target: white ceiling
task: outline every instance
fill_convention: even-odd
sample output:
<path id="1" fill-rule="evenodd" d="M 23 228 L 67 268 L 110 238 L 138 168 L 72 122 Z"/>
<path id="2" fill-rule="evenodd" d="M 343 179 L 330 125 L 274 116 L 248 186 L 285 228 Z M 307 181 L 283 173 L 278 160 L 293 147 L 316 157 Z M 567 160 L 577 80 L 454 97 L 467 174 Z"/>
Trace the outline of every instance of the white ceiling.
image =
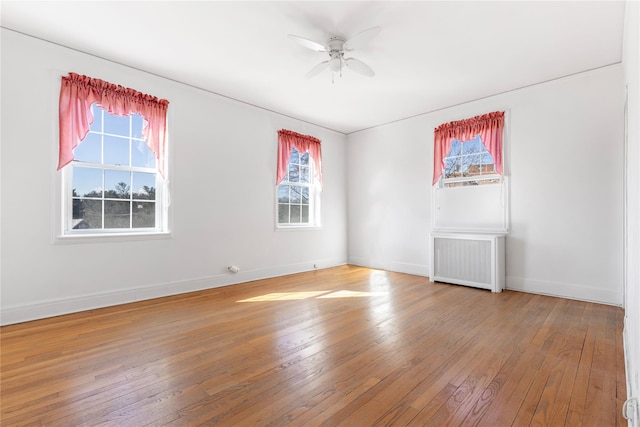
<path id="1" fill-rule="evenodd" d="M 271 2 L 97 1 L 1 1 L 1 26 L 165 77 L 347 134 L 352 132 L 549 80 L 621 62 L 624 13 L 624 2 L 615 1 L 521 2 L 450 1 L 374 2 Z M 308 50 L 287 37 L 290 33 L 323 43 L 332 35 L 348 38 L 372 26 L 382 26 L 382 31 L 366 48 L 355 50 L 349 55 L 364 61 L 376 71 L 376 77 L 366 77 L 347 70 L 333 82 L 328 70 L 308 80 L 303 77 L 316 64 L 327 59 L 327 54 Z"/>

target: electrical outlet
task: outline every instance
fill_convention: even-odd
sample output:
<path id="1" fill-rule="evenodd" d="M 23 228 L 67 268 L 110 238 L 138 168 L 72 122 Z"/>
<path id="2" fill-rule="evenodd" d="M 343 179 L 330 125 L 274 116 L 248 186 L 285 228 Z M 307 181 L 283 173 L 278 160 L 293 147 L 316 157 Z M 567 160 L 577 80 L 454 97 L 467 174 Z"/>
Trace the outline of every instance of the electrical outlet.
<path id="1" fill-rule="evenodd" d="M 313 268 L 315 269 L 319 268 L 317 266 L 317 264 L 313 264 Z"/>
<path id="2" fill-rule="evenodd" d="M 630 421 L 630 425 L 634 426 L 638 426 L 640 423 L 640 415 L 637 398 L 631 398 L 624 402 L 622 413 L 623 411 L 623 417 L 629 421 Z"/>

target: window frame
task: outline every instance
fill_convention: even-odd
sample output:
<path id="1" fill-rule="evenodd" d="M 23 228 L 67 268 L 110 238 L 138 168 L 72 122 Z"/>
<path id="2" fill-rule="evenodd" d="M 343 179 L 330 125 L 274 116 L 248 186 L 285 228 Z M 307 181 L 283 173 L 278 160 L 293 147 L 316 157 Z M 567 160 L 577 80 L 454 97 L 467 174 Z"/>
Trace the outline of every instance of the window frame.
<path id="1" fill-rule="evenodd" d="M 54 192 L 59 208 L 57 209 L 58 215 L 54 243 L 87 243 L 116 240 L 128 241 L 133 240 L 151 240 L 171 237 L 170 218 L 169 178 L 170 146 L 171 131 L 169 125 L 170 115 L 170 108 L 167 112 L 167 129 L 165 155 L 166 161 L 164 179 L 159 171 L 158 160 L 155 156 L 155 167 L 126 166 L 97 163 L 74 160 L 59 171 Z M 73 197 L 72 193 L 73 181 L 73 166 L 99 169 L 103 171 L 110 170 L 117 171 L 155 173 L 155 227 L 133 228 L 83 229 L 73 229 Z M 129 134 L 129 155 L 131 164 L 131 140 L 136 141 L 141 138 L 134 138 Z M 131 192 L 130 197 L 126 200 L 133 204 L 138 200 L 133 198 L 133 192 Z M 104 195 L 105 187 L 99 201 L 112 200 Z M 98 105 L 95 105 L 107 114 L 109 113 Z M 104 226 L 104 215 L 102 220 Z"/>
<path id="2" fill-rule="evenodd" d="M 495 173 L 495 159 L 492 165 L 493 165 L 494 173 L 483 175 L 462 176 L 447 178 L 446 175 L 446 168 L 444 168 L 436 186 L 438 188 L 454 188 L 461 185 L 455 185 L 461 183 L 465 186 L 482 185 L 492 185 L 501 184 L 504 179 L 504 174 Z M 477 138 L 479 142 L 484 148 L 484 152 L 490 154 L 479 135 L 477 135 L 471 139 L 464 141 L 457 140 L 461 145 L 461 153 L 462 151 L 462 144 L 468 143 Z M 504 159 L 504 135 L 500 149 L 501 150 L 503 159 Z M 470 153 L 466 155 L 469 156 L 485 153 L 481 152 Z M 443 159 L 444 162 L 449 158 L 448 154 Z M 461 154 L 454 157 L 464 157 L 465 155 Z M 482 182 L 484 181 L 492 181 L 490 182 Z"/>
<path id="3" fill-rule="evenodd" d="M 293 150 L 297 150 L 300 157 L 308 153 L 308 166 L 309 182 L 305 183 L 288 181 L 289 175 L 289 162 L 287 162 L 287 173 L 284 179 L 275 186 L 274 196 L 275 216 L 275 230 L 317 229 L 321 228 L 321 199 L 322 187 L 318 181 L 315 172 L 315 165 L 313 159 L 308 151 L 302 153 L 293 146 L 289 154 L 289 159 L 293 154 Z M 279 223 L 280 206 L 279 197 L 279 189 L 281 185 L 303 187 L 309 189 L 309 221 L 306 223 Z M 288 206 L 291 207 L 291 203 L 289 200 Z"/>
<path id="4" fill-rule="evenodd" d="M 500 151 L 502 158 L 502 174 L 495 174 L 497 182 L 489 184 L 460 186 L 443 186 L 444 170 L 436 182 L 431 184 L 431 230 L 441 232 L 451 232 L 458 233 L 462 232 L 481 233 L 508 233 L 510 229 L 510 204 L 511 184 L 509 155 L 511 150 L 510 111 L 505 108 Z M 441 213 L 450 208 L 460 212 L 459 206 L 471 206 L 466 198 L 469 194 L 485 196 L 488 192 L 493 198 L 491 206 L 498 207 L 499 212 L 497 216 L 487 219 L 492 224 L 480 223 L 474 220 L 469 222 L 469 218 L 456 218 L 454 222 L 448 221 L 444 223 L 438 218 L 447 217 L 447 213 Z M 435 156 L 435 142 L 434 144 L 434 158 Z M 483 199 L 483 205 L 487 204 Z"/>

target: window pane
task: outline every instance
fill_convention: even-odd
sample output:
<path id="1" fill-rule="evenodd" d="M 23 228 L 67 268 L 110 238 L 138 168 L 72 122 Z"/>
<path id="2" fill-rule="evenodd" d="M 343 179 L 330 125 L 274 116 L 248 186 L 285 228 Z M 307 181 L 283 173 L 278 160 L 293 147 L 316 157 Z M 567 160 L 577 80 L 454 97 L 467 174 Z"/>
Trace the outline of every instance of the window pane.
<path id="1" fill-rule="evenodd" d="M 300 203 L 301 201 L 301 187 L 295 186 L 291 186 L 291 188 L 290 199 L 291 203 Z"/>
<path id="2" fill-rule="evenodd" d="M 292 148 L 292 151 L 289 159 L 289 163 L 292 164 L 298 164 L 299 162 L 299 153 L 296 148 Z"/>
<path id="3" fill-rule="evenodd" d="M 131 127 L 132 135 L 130 135 L 134 138 L 142 138 L 142 131 L 145 120 L 143 119 L 141 115 L 136 113 L 136 114 L 131 115 Z"/>
<path id="4" fill-rule="evenodd" d="M 80 199 L 73 199 L 73 212 L 71 228 L 74 229 L 98 229 L 102 228 L 102 200 Z"/>
<path id="5" fill-rule="evenodd" d="M 126 199 L 130 198 L 130 172 L 126 171 L 121 171 L 105 170 L 105 198 L 122 198 Z"/>
<path id="6" fill-rule="evenodd" d="M 104 164 L 115 165 L 122 165 L 129 166 L 129 139 L 114 137 L 104 135 Z"/>
<path id="7" fill-rule="evenodd" d="M 142 137 L 143 129 L 147 122 L 140 114 L 132 114 L 124 117 L 109 113 L 95 102 L 91 107 L 92 118 L 89 132 L 82 142 L 74 150 L 74 162 L 70 166 L 70 173 L 63 175 L 72 181 L 64 183 L 65 188 L 71 187 L 71 203 L 65 203 L 64 214 L 69 230 L 94 229 L 101 231 L 108 229 L 131 231 L 132 227 L 150 232 L 159 227 L 160 220 L 164 207 L 156 195 L 156 186 L 159 179 L 157 172 L 157 160 Z"/>
<path id="8" fill-rule="evenodd" d="M 459 158 L 459 160 L 460 166 L 459 171 L 463 177 L 464 176 L 468 173 L 469 169 L 470 166 L 472 162 L 472 158 L 468 156 L 464 156 Z"/>
<path id="9" fill-rule="evenodd" d="M 279 185 L 278 188 L 278 202 L 281 203 L 289 203 L 289 187 L 291 186 L 285 185 Z"/>
<path id="10" fill-rule="evenodd" d="M 74 160 L 78 161 L 96 163 L 101 163 L 101 135 L 90 132 L 80 144 L 73 150 L 74 154 Z"/>
<path id="11" fill-rule="evenodd" d="M 141 140 L 132 140 L 132 148 L 131 152 L 132 158 L 132 166 L 154 168 L 156 164 L 156 159 L 154 154 L 148 147 L 145 141 Z"/>
<path id="12" fill-rule="evenodd" d="M 155 200 L 155 191 L 156 193 L 155 184 L 156 178 L 155 174 L 147 173 L 133 172 L 133 199 L 140 199 Z"/>
<path id="13" fill-rule="evenodd" d="M 90 131 L 101 132 L 102 130 L 102 112 L 103 110 L 97 105 L 99 104 L 94 103 L 91 107 L 92 115 L 93 113 L 94 120 L 90 127 Z"/>
<path id="14" fill-rule="evenodd" d="M 483 175 L 492 174 L 496 173 L 495 168 L 495 166 L 492 161 L 489 163 L 485 162 L 483 163 L 481 171 Z"/>
<path id="15" fill-rule="evenodd" d="M 151 228 L 155 227 L 155 202 L 133 202 L 132 217 L 132 226 L 135 228 Z"/>
<path id="16" fill-rule="evenodd" d="M 452 158 L 445 159 L 445 178 L 449 178 L 459 176 L 461 176 L 462 158 L 458 157 Z"/>
<path id="17" fill-rule="evenodd" d="M 287 204 L 279 204 L 278 207 L 278 223 L 289 223 L 289 205 Z"/>
<path id="18" fill-rule="evenodd" d="M 459 155 L 461 154 L 461 143 L 457 140 L 453 140 L 450 151 L 447 155 L 447 157 L 449 157 Z"/>
<path id="19" fill-rule="evenodd" d="M 111 201 L 105 200 L 105 215 L 104 220 L 105 224 L 105 228 L 130 228 L 130 201 Z"/>
<path id="20" fill-rule="evenodd" d="M 290 208 L 290 222 L 293 223 L 300 223 L 301 219 L 301 209 L 300 205 L 291 205 Z"/>
<path id="21" fill-rule="evenodd" d="M 301 166 L 300 169 L 300 182 L 307 183 L 309 183 L 310 182 L 309 177 L 309 168 L 305 166 Z"/>
<path id="22" fill-rule="evenodd" d="M 481 142 L 479 137 L 477 137 L 463 143 L 462 144 L 462 154 L 478 153 L 484 149 L 484 145 Z"/>
<path id="23" fill-rule="evenodd" d="M 284 182 L 289 185 L 279 185 L 277 190 L 278 203 L 277 208 L 278 224 L 286 224 L 302 226 L 311 225 L 312 209 L 313 202 L 311 196 L 314 190 L 309 186 L 313 181 L 312 168 L 310 164 L 312 160 L 308 152 L 299 153 L 296 148 L 292 148 L 287 167 L 287 175 Z"/>
<path id="24" fill-rule="evenodd" d="M 102 170 L 89 168 L 78 167 L 74 166 L 73 168 L 72 191 L 72 196 L 89 197 L 102 197 Z"/>
<path id="25" fill-rule="evenodd" d="M 299 182 L 299 165 L 295 164 L 289 164 L 288 169 L 288 180 L 291 182 Z"/>
<path id="26" fill-rule="evenodd" d="M 487 151 L 485 151 L 482 156 L 482 163 L 486 165 L 491 165 L 493 168 L 494 164 L 494 160 L 492 155 Z"/>
<path id="27" fill-rule="evenodd" d="M 463 177 L 468 178 L 468 180 L 456 182 L 445 182 L 445 187 L 453 187 L 473 185 L 488 184 L 500 181 L 493 179 L 483 179 L 484 175 L 495 174 L 495 166 L 493 157 L 488 152 L 480 137 L 476 137 L 463 143 L 454 140 L 450 151 L 444 160 L 445 166 L 445 179 L 450 178 L 458 178 Z"/>
<path id="28" fill-rule="evenodd" d="M 475 176 L 480 175 L 480 168 L 482 157 L 482 153 L 478 153 L 468 156 L 468 166 L 466 172 L 466 176 Z"/>
<path id="29" fill-rule="evenodd" d="M 110 134 L 123 136 L 128 137 L 130 136 L 130 120 L 129 116 L 123 117 L 107 113 L 106 112 L 104 119 L 104 132 Z"/>

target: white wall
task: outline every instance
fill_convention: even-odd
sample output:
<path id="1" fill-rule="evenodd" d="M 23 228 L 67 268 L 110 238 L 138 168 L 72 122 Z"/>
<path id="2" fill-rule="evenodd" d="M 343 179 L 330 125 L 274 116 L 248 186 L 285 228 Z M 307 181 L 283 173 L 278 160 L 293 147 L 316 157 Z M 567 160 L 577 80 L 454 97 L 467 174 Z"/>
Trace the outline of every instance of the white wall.
<path id="1" fill-rule="evenodd" d="M 2 29 L 1 227 L 1 271 L 2 323 L 9 323 L 101 306 L 189 291 L 312 269 L 315 263 L 321 268 L 345 263 L 347 259 L 346 226 L 345 136 L 139 71 Z M 170 100 L 170 172 L 172 208 L 172 237 L 158 240 L 67 244 L 55 243 L 54 218 L 57 151 L 57 99 L 60 75 L 70 72 L 85 74 Z M 324 183 L 321 229 L 304 231 L 274 231 L 274 190 L 277 140 L 276 131 L 281 128 L 312 134 L 322 140 Z M 236 264 L 242 270 L 236 275 L 229 274 L 224 267 Z"/>
<path id="2" fill-rule="evenodd" d="M 638 2 L 626 1 L 625 40 L 623 54 L 623 61 L 625 65 L 625 78 L 627 86 L 628 102 L 627 111 L 626 188 L 626 263 L 625 282 L 626 286 L 625 303 L 625 319 L 624 338 L 627 374 L 627 398 L 640 398 L 640 64 L 640 6 Z M 640 425 L 640 419 L 636 418 L 635 424 L 630 425 Z"/>
<path id="3" fill-rule="evenodd" d="M 518 290 L 621 305 L 623 293 L 622 277 L 623 101 L 623 66 L 615 65 L 412 118 L 348 135 L 347 148 L 349 261 L 354 264 L 428 275 L 431 192 L 433 129 L 442 123 L 499 110 L 509 111 L 505 165 L 511 176 L 511 221 L 507 244 L 507 288 Z"/>
<path id="4" fill-rule="evenodd" d="M 355 133 L 349 135 L 347 146 L 348 226 L 349 263 L 359 265 L 428 276 L 428 238 L 430 230 L 430 199 L 431 195 L 433 126 L 422 116 Z"/>
<path id="5" fill-rule="evenodd" d="M 623 66 L 613 66 L 489 98 L 345 136 L 193 88 L 2 29 L 1 283 L 2 323 L 6 323 L 311 269 L 313 264 L 325 267 L 348 262 L 352 263 L 428 276 L 433 130 L 439 124 L 497 110 L 509 111 L 506 160 L 511 177 L 511 229 L 507 242 L 507 288 L 622 305 L 623 95 Z M 56 147 L 58 75 L 72 71 L 131 87 L 170 100 L 172 215 L 172 238 L 159 240 L 74 244 L 54 243 L 54 205 Z M 274 231 L 274 189 L 276 130 L 283 127 L 315 135 L 323 141 L 323 229 L 311 231 Z M 230 276 L 224 266 L 238 264 L 242 272 Z"/>

